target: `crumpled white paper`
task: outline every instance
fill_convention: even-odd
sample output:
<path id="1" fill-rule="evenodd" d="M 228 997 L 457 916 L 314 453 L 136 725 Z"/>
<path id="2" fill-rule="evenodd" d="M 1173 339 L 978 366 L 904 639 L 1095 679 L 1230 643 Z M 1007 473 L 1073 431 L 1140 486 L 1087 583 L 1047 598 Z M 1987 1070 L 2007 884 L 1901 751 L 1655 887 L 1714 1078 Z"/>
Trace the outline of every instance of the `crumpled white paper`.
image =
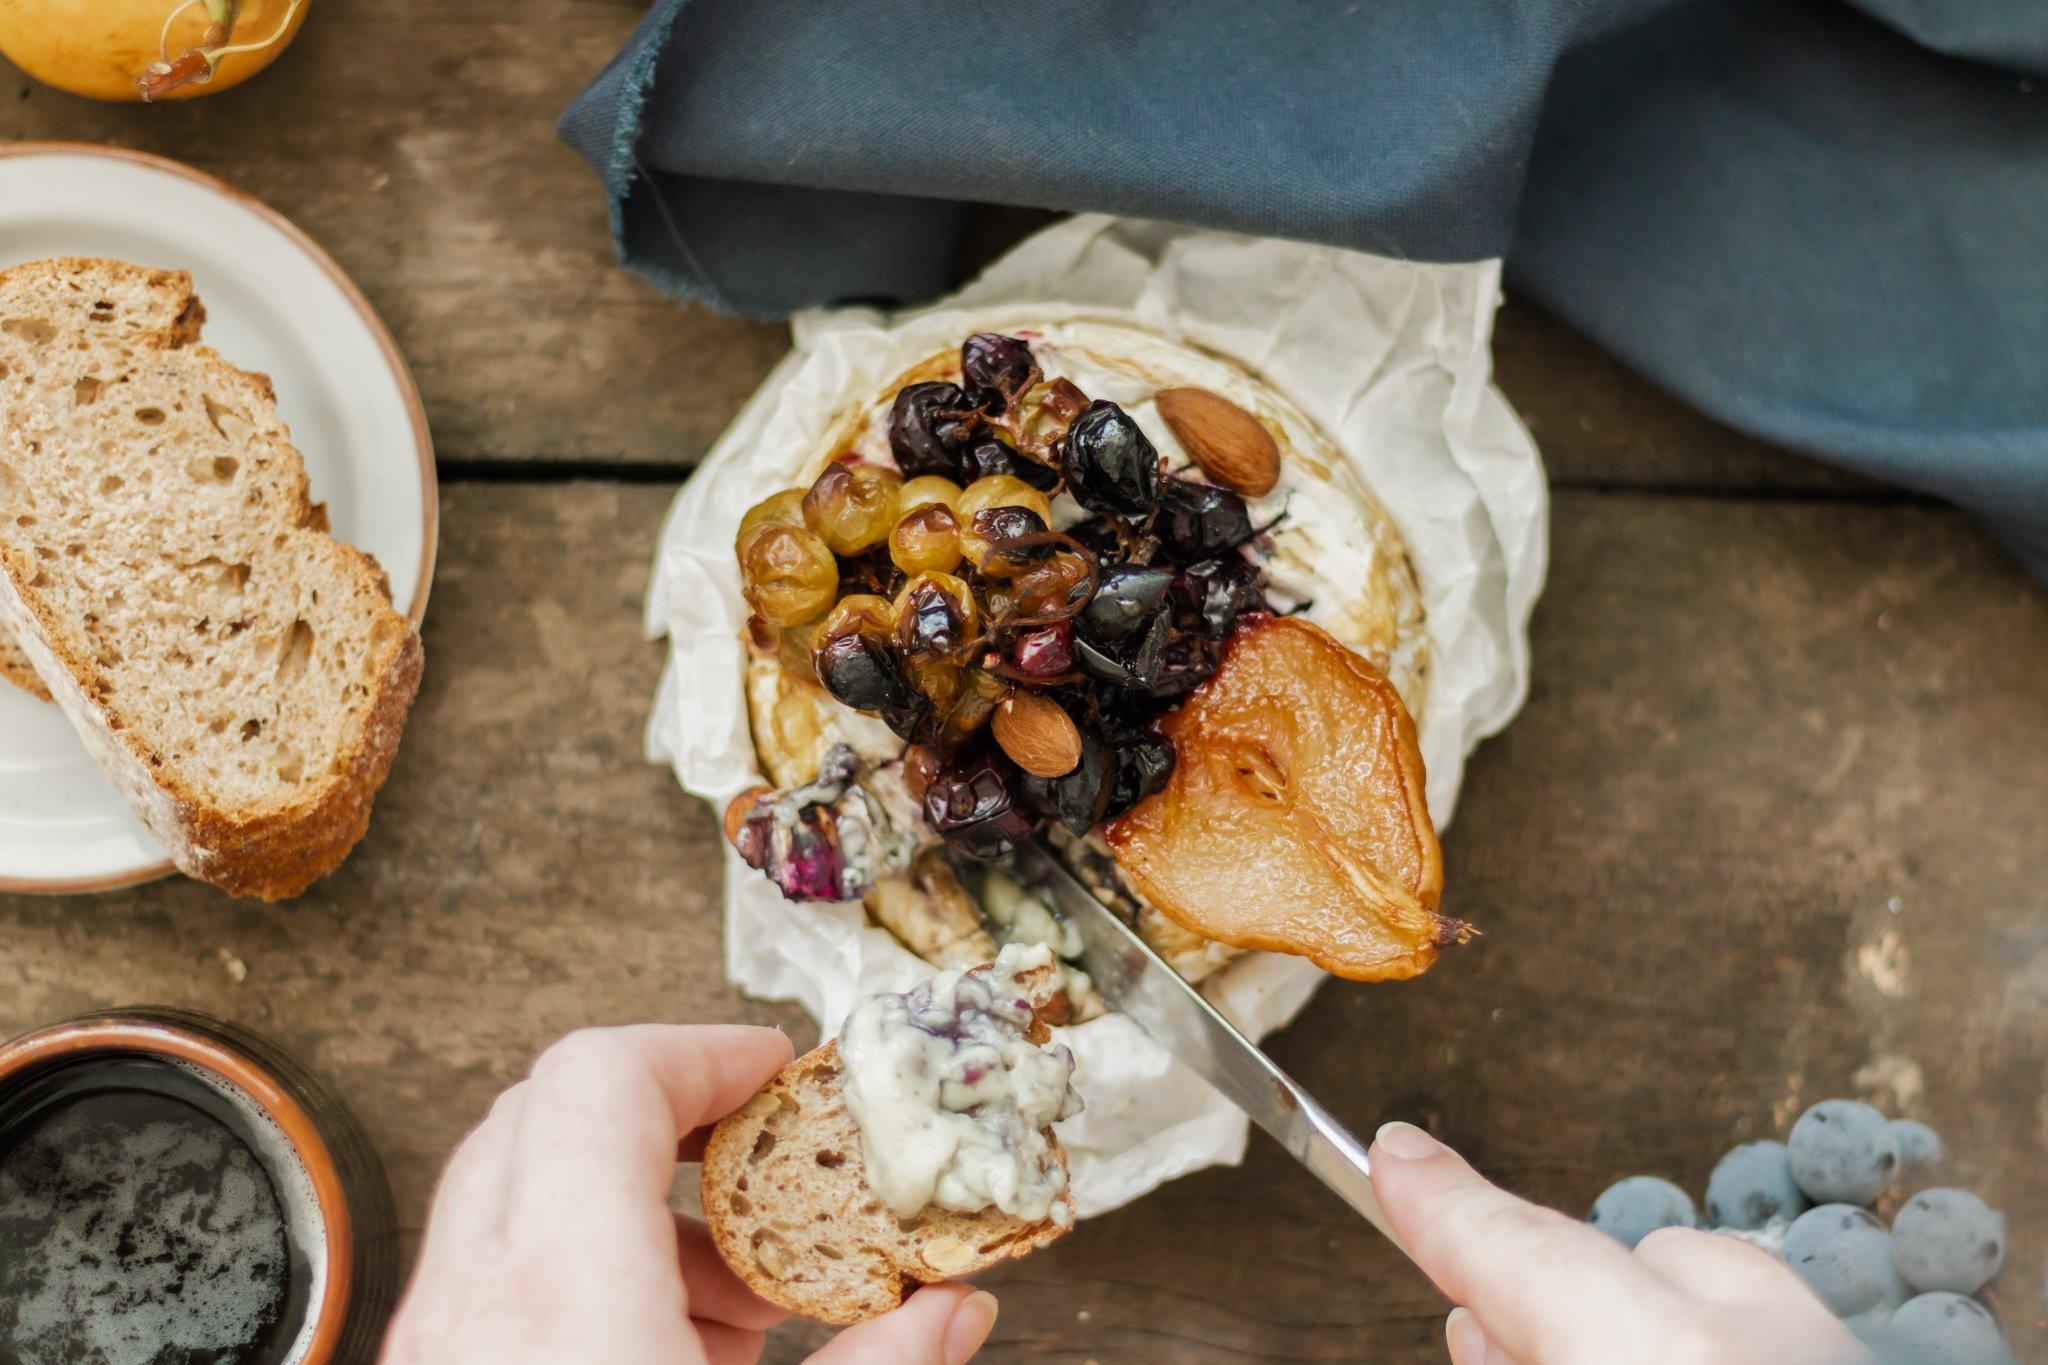
<path id="1" fill-rule="evenodd" d="M 1424 598 L 1433 665 L 1418 730 L 1427 768 L 1429 806 L 1441 827 L 1452 813 L 1465 755 L 1518 711 L 1528 686 L 1527 620 L 1543 581 L 1547 552 L 1547 491 L 1536 446 L 1490 379 L 1489 339 L 1499 288 L 1499 264 L 1421 265 L 1329 248 L 1086 215 L 1060 223 L 1019 245 L 970 286 L 930 307 L 891 316 L 861 309 L 811 311 L 793 320 L 794 348 L 762 385 L 678 496 L 664 527 L 647 605 L 648 630 L 673 642 L 647 731 L 649 759 L 671 763 L 683 787 L 715 805 L 760 782 L 742 688 L 743 601 L 732 545 L 739 520 L 751 504 L 794 483 L 850 405 L 870 402 L 908 366 L 1001 319 L 1084 317 L 1133 325 L 1234 358 L 1293 402 L 1330 437 L 1386 507 L 1408 541 Z M 1125 1019 L 1111 1014 L 1058 1032 L 1075 1053 L 1085 1112 L 1061 1125 L 1079 1215 L 1103 1213 L 1193 1169 L 1242 1159 L 1248 1120 Z M 852 905 L 793 904 L 726 848 L 726 970 L 750 994 L 797 1001 L 832 1032 L 862 994 L 907 988 L 933 971 Z M 1254 1038 L 1290 1020 L 1324 977 L 1303 959 L 1251 953 L 1204 984 L 1205 992 Z M 1436 970 L 1458 970 L 1455 953 Z"/>

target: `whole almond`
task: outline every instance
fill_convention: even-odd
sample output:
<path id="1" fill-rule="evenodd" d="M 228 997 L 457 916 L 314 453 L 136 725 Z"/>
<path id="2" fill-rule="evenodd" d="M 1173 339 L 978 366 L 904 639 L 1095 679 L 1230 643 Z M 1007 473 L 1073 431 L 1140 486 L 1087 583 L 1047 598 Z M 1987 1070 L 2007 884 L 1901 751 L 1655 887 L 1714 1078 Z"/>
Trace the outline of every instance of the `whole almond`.
<path id="1" fill-rule="evenodd" d="M 1003 751 L 1026 772 L 1041 778 L 1061 777 L 1073 771 L 1081 760 L 1081 738 L 1073 720 L 1061 706 L 1041 694 L 1019 690 L 999 704 L 992 721 L 993 734 Z"/>
<path id="2" fill-rule="evenodd" d="M 1273 436 L 1252 414 L 1224 397 L 1202 388 L 1185 387 L 1162 390 L 1154 397 L 1160 413 L 1178 440 L 1211 481 L 1251 498 L 1265 495 L 1277 485 L 1279 471 L 1279 451 Z"/>

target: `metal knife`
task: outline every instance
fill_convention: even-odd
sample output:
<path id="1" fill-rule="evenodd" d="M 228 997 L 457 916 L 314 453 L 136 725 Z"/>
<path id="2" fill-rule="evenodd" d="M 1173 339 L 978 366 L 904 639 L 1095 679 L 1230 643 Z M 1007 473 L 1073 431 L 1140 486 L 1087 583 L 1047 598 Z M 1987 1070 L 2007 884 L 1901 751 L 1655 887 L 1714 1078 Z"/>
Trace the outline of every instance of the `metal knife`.
<path id="1" fill-rule="evenodd" d="M 1060 917 L 1075 927 L 1083 946 L 1080 961 L 1103 999 L 1231 1101 L 1344 1200 L 1399 1246 L 1368 1180 L 1367 1148 L 1184 980 L 1130 926 L 1097 899 L 1051 851 L 1034 839 L 1017 847 L 1017 865 L 1027 883 L 1049 896 Z"/>

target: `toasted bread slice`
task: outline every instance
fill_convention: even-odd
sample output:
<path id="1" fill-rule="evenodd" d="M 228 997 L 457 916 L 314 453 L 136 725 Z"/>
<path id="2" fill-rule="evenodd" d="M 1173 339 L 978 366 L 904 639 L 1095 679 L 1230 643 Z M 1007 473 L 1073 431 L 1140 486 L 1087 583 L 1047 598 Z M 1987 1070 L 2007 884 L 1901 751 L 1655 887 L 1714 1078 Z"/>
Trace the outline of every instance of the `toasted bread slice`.
<path id="1" fill-rule="evenodd" d="M 0 271 L 0 617 L 104 770 L 184 872 L 239 894 L 288 898 L 337 865 L 363 834 L 418 685 L 423 654 L 414 625 L 392 606 L 384 574 L 368 556 L 329 537 L 265 377 L 240 371 L 195 340 L 202 314 L 186 275 L 107 261 L 52 260 Z"/>
<path id="2" fill-rule="evenodd" d="M 797 1314 L 840 1326 L 862 1321 L 895 1308 L 920 1285 L 958 1278 L 1039 1249 L 1064 1235 L 1071 1223 L 1016 1218 L 993 1207 L 969 1214 L 932 1207 L 901 1220 L 882 1203 L 867 1182 L 860 1131 L 844 1100 L 836 1040 L 794 1059 L 761 1093 L 716 1125 L 707 1144 L 701 1179 L 702 1204 L 713 1239 L 727 1263 L 760 1296 Z M 1057 989 L 1058 969 L 1048 966 L 1030 984 L 1034 1000 L 1043 1003 Z M 1051 1037 L 1043 1018 L 1034 1018 L 1028 1037 L 1041 1045 Z M 1054 1137 L 1052 1149 L 1065 1171 L 1068 1158 Z"/>

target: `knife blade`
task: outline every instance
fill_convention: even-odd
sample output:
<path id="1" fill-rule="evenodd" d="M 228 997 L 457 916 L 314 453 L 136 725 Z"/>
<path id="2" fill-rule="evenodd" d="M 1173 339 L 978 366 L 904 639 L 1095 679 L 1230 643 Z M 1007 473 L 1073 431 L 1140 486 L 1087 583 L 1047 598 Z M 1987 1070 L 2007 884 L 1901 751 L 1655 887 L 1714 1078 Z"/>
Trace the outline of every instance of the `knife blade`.
<path id="1" fill-rule="evenodd" d="M 1220 1092 L 1388 1238 L 1400 1246 L 1369 1183 L 1366 1147 L 1163 960 L 1137 933 L 1074 877 L 1058 856 L 1034 839 L 1017 847 L 1017 866 L 1027 884 L 1049 897 L 1059 916 L 1074 927 L 1082 945 L 1080 961 L 1103 999 Z"/>

